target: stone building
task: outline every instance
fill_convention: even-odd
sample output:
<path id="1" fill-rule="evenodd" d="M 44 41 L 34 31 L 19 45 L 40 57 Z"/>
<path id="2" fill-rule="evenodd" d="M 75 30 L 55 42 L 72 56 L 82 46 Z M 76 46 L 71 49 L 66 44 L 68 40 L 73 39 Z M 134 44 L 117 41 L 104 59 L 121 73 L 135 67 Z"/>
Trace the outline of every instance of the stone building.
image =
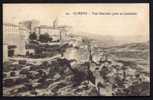
<path id="1" fill-rule="evenodd" d="M 48 33 L 51 38 L 52 36 L 53 40 L 57 41 L 55 40 L 65 40 L 69 33 L 69 30 L 72 28 L 70 26 L 60 25 L 59 26 L 56 22 L 58 21 L 53 21 L 53 26 L 43 25 L 38 26 L 34 28 L 35 31 L 38 35 Z"/>
<path id="2" fill-rule="evenodd" d="M 40 25 L 39 24 L 39 21 L 35 20 L 25 20 L 27 21 L 23 21 L 19 22 L 19 26 L 22 27 L 27 28 L 25 29 L 29 30 L 29 33 L 35 32 L 35 30 L 34 30 L 36 26 Z"/>
<path id="3" fill-rule="evenodd" d="M 3 48 L 5 48 L 5 50 L 3 50 L 3 54 L 6 58 L 6 55 L 9 55 L 11 53 L 13 55 L 25 55 L 26 51 L 25 47 L 26 41 L 26 35 L 29 31 L 26 29 L 22 27 L 19 27 L 19 25 L 17 25 L 9 23 L 3 23 Z"/>
<path id="4" fill-rule="evenodd" d="M 3 43 L 3 62 L 7 62 L 8 60 L 8 45 L 5 43 Z"/>

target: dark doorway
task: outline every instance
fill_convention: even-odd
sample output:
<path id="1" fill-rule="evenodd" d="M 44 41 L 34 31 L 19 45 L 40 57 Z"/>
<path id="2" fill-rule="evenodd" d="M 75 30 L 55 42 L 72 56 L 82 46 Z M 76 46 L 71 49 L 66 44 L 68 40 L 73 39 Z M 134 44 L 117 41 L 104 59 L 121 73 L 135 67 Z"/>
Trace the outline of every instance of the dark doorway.
<path id="1" fill-rule="evenodd" d="M 14 56 L 14 49 L 9 49 L 8 52 L 8 56 L 10 57 Z"/>
<path id="2" fill-rule="evenodd" d="M 14 45 L 9 45 L 8 48 L 8 56 L 10 57 L 14 56 L 14 54 L 16 46 Z"/>

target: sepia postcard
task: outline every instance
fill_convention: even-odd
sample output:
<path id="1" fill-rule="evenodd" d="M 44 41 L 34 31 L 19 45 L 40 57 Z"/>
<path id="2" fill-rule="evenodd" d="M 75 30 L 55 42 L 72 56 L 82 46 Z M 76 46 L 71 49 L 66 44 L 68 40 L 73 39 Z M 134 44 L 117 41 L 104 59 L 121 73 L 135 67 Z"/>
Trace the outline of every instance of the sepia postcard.
<path id="1" fill-rule="evenodd" d="M 97 3 L 91 4 L 55 4 L 17 4 L 3 4 L 3 96 L 77 96 L 150 96 L 150 57 L 149 44 L 150 46 L 149 37 L 149 3 L 132 3 L 126 4 L 122 3 L 118 4 L 95 4 Z"/>

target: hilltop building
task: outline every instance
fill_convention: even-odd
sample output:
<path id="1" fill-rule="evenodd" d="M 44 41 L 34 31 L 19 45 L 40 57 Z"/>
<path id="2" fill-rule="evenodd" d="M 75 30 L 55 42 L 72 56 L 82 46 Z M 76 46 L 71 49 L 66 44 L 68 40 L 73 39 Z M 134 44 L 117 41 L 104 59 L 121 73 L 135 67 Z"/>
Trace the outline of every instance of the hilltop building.
<path id="1" fill-rule="evenodd" d="M 26 50 L 25 49 L 26 38 L 26 34 L 29 33 L 29 30 L 25 28 L 18 25 L 17 25 L 10 23 L 4 23 L 3 26 L 3 45 L 4 51 L 3 49 L 3 54 L 5 57 L 3 58 L 7 58 L 7 56 L 20 55 L 25 55 Z"/>
<path id="2" fill-rule="evenodd" d="M 71 28 L 70 26 L 60 25 L 57 24 L 57 18 L 54 22 L 53 20 L 53 26 L 43 25 L 38 26 L 34 28 L 35 31 L 38 35 L 48 33 L 50 37 L 52 37 L 54 41 L 59 40 L 65 40 L 69 33 L 68 33 Z"/>
<path id="3" fill-rule="evenodd" d="M 19 22 L 19 26 L 22 27 L 26 28 L 28 31 L 29 29 L 29 33 L 35 32 L 34 28 L 39 25 L 39 21 L 35 20 L 27 20 L 25 21 Z"/>

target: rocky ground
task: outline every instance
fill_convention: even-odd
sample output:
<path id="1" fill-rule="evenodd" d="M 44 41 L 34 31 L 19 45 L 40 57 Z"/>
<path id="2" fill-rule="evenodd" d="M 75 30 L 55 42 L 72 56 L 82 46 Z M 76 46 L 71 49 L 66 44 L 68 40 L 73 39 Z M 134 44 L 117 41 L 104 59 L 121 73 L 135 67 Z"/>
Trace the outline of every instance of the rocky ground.
<path id="1" fill-rule="evenodd" d="M 85 95 L 96 95 L 96 91 L 94 87 L 88 86 L 87 81 L 85 80 L 81 80 L 80 81 L 81 77 L 76 77 L 77 75 L 72 72 L 69 68 L 64 65 L 65 66 L 61 66 L 60 63 L 59 59 L 55 59 L 54 61 L 43 62 L 39 64 L 33 63 L 29 63 L 24 61 L 16 62 L 10 62 L 6 64 L 4 64 L 4 69 L 3 78 L 4 76 L 3 83 L 3 92 L 4 96 L 58 96 L 69 96 L 74 95 L 78 96 Z M 93 91 L 92 93 L 90 92 Z"/>
<path id="2" fill-rule="evenodd" d="M 91 64 L 91 71 L 89 74 L 88 70 L 88 63 L 85 59 L 85 62 L 77 62 L 70 67 L 70 63 L 69 60 L 61 58 L 62 57 L 56 57 L 52 59 L 41 60 L 23 59 L 12 59 L 8 62 L 3 64 L 3 95 L 6 96 L 95 96 L 99 95 L 95 86 L 89 82 L 95 79 L 94 73 L 95 69 L 99 66 L 102 66 L 104 62 L 101 63 L 101 65 L 95 64 Z M 121 54 L 117 56 L 111 52 L 109 52 L 110 54 L 115 55 L 115 58 L 119 58 L 121 59 L 116 59 L 112 58 L 106 69 L 101 69 L 99 72 L 102 78 L 104 75 L 105 77 L 104 81 L 107 81 L 103 89 L 103 91 L 107 88 L 111 89 L 113 97 L 114 96 L 146 96 L 150 95 L 150 74 L 149 70 L 145 70 L 146 68 L 148 69 L 149 64 L 147 59 L 134 59 L 132 62 L 131 60 L 133 56 L 132 55 L 131 59 L 129 54 L 129 59 L 124 59 L 125 52 L 123 54 L 121 58 Z M 89 58 L 85 56 L 87 52 L 83 55 L 83 53 L 82 54 L 82 59 Z M 95 53 L 96 57 L 97 59 L 100 54 L 101 53 Z M 92 73 L 93 75 L 89 80 L 89 75 L 92 76 Z M 114 48 L 116 49 L 112 51 L 118 50 L 118 48 Z M 80 52 L 84 52 L 81 48 Z M 109 48 L 108 51 L 109 51 L 113 50 Z M 124 50 L 122 51 L 127 51 L 128 50 Z M 102 51 L 98 51 L 96 52 L 100 52 Z M 101 71 L 104 70 L 103 72 Z"/>
<path id="3" fill-rule="evenodd" d="M 84 66 L 79 64 L 80 67 L 76 68 L 77 67 L 74 67 L 75 73 L 68 67 L 67 66 L 62 64 L 61 59 L 56 59 L 52 61 L 45 61 L 39 64 L 37 63 L 29 63 L 24 61 L 16 62 L 10 62 L 6 64 L 5 63 L 3 77 L 4 77 L 3 82 L 3 92 L 4 96 L 98 96 L 97 91 L 95 87 L 89 84 L 87 80 L 87 76 L 86 71 L 85 73 L 86 67 Z M 121 95 L 121 96 L 128 95 L 149 95 L 149 80 L 146 79 L 150 76 L 148 76 L 148 73 L 142 73 L 137 71 L 138 72 L 137 76 L 135 75 L 136 71 L 136 70 L 130 69 L 130 67 L 127 71 L 128 75 L 125 80 L 123 84 L 123 77 L 121 68 L 117 68 L 115 69 L 119 70 L 117 75 L 117 73 L 109 72 L 116 76 L 115 79 L 113 86 L 113 90 L 114 96 Z"/>

